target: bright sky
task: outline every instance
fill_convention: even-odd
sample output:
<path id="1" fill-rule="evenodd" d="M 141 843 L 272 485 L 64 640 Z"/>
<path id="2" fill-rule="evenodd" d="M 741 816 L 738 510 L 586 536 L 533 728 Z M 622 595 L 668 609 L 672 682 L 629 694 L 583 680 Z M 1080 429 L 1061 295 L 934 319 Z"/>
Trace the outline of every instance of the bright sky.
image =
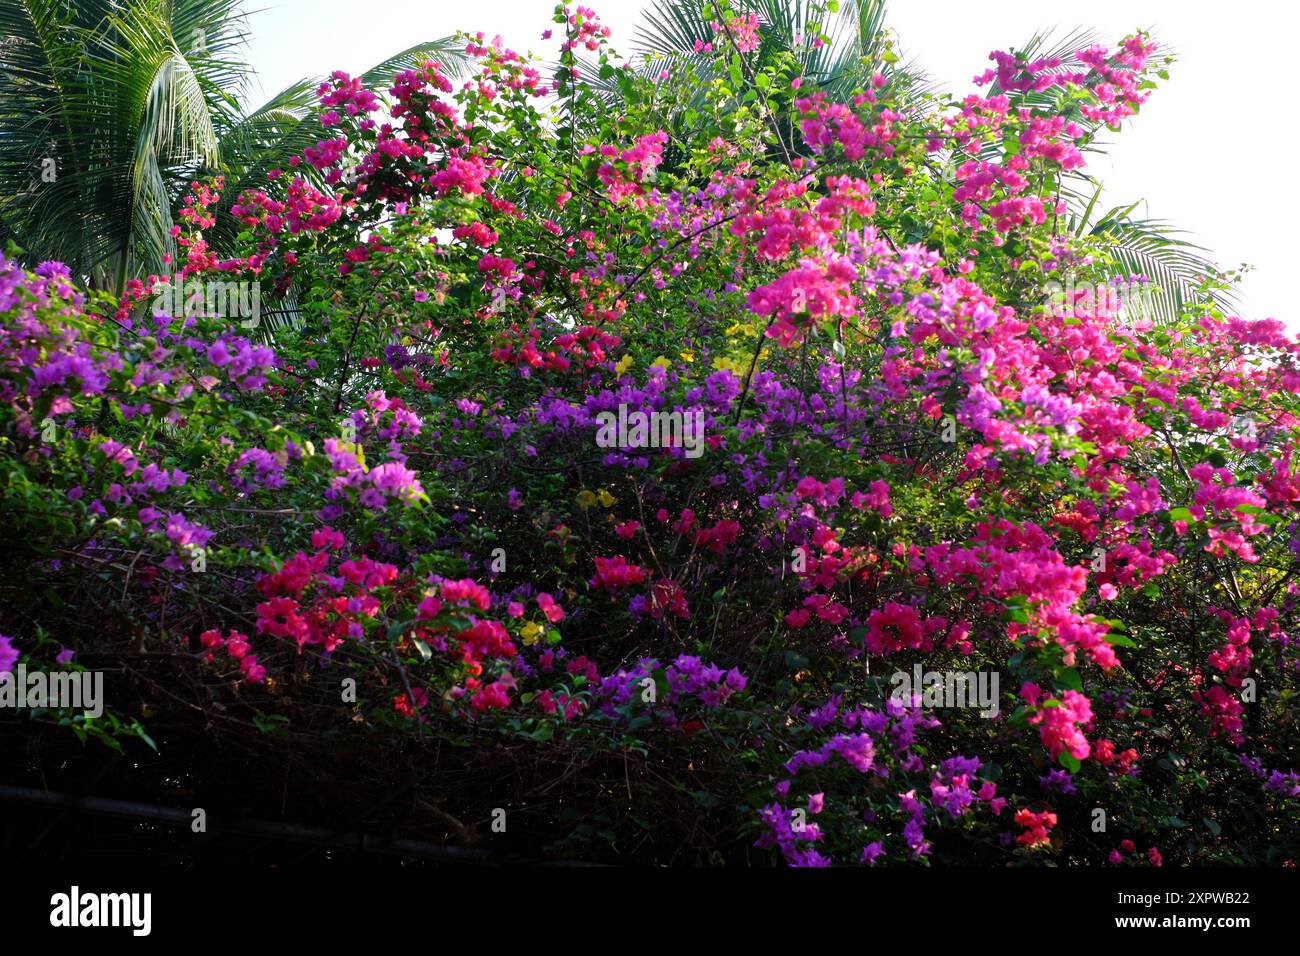
<path id="1" fill-rule="evenodd" d="M 973 3 L 968 0 L 893 0 L 887 21 L 899 37 L 901 50 L 954 93 L 969 92 L 971 77 L 985 69 L 989 51 L 1021 44 L 1040 29 L 1090 27 L 1111 42 L 1142 26 L 1179 56 L 1164 84 L 1103 156 L 1091 160 L 1090 171 L 1105 182 L 1107 207 L 1143 199 L 1135 214 L 1171 221 L 1213 252 L 1223 267 L 1255 266 L 1243 283 L 1243 313 L 1251 318 L 1276 317 L 1300 331 L 1300 311 L 1288 297 L 1294 243 L 1290 231 L 1300 212 L 1300 194 L 1287 163 L 1269 175 L 1263 167 L 1296 152 L 1297 138 L 1290 108 L 1280 111 L 1280 95 L 1291 86 L 1292 30 L 1281 21 L 1279 0 L 1239 0 L 1229 6 L 1204 0 L 1000 0 L 996 3 Z M 466 29 L 501 35 L 515 49 L 554 53 L 553 41 L 543 44 L 539 34 L 548 27 L 555 0 L 484 0 L 478 3 L 412 0 L 260 0 L 269 6 L 248 16 L 252 37 L 251 59 L 267 95 L 302 77 L 322 75 L 339 68 L 355 74 L 414 44 Z M 629 53 L 643 0 L 586 0 L 613 29 L 614 48 Z"/>

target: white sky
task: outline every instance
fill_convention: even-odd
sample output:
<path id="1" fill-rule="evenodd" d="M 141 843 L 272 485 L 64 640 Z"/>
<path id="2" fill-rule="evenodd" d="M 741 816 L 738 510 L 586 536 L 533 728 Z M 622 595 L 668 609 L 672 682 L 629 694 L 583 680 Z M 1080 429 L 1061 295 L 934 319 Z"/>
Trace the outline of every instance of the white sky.
<path id="1" fill-rule="evenodd" d="M 1170 76 L 1104 155 L 1090 159 L 1089 171 L 1106 183 L 1106 207 L 1143 199 L 1135 213 L 1171 221 L 1212 251 L 1222 266 L 1232 268 L 1246 261 L 1256 268 L 1243 281 L 1243 314 L 1253 318 L 1275 317 L 1300 330 L 1300 311 L 1288 297 L 1287 284 L 1300 265 L 1291 262 L 1300 193 L 1285 155 L 1296 156 L 1295 110 L 1282 100 L 1291 83 L 1294 16 L 1281 16 L 1289 4 L 1274 0 L 1238 0 L 1230 5 L 1204 0 L 999 0 L 975 4 L 967 0 L 893 0 L 887 21 L 898 34 L 901 50 L 957 95 L 971 91 L 970 78 L 986 69 L 988 51 L 1019 45 L 1040 29 L 1089 27 L 1111 43 L 1139 27 L 1152 29 L 1161 43 L 1178 55 Z M 268 7 L 250 14 L 251 60 L 267 95 L 300 78 L 342 69 L 355 74 L 412 45 L 465 29 L 500 35 L 515 49 L 555 53 L 555 40 L 543 44 L 539 34 L 548 27 L 555 0 L 481 0 L 477 3 L 419 0 L 262 0 Z M 643 0 L 585 0 L 613 29 L 614 48 L 629 53 Z"/>

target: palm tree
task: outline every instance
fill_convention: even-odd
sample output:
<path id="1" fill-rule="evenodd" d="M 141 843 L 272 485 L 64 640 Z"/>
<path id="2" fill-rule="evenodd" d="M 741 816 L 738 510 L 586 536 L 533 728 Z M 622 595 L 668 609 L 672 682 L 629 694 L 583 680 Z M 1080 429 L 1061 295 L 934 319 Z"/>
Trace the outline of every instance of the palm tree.
<path id="1" fill-rule="evenodd" d="M 164 256 L 175 251 L 170 233 L 178 201 L 195 175 L 220 172 L 227 176 L 227 200 L 318 138 L 321 132 L 313 117 L 314 81 L 296 82 L 255 110 L 243 108 L 251 69 L 239 58 L 247 35 L 239 0 L 0 0 L 0 242 L 17 244 L 30 259 L 61 259 L 94 288 L 120 294 L 129 278 L 167 271 Z M 458 64 L 464 58 L 449 39 L 415 45 L 366 73 L 367 82 L 379 82 L 429 56 Z M 233 219 L 221 215 L 208 240 L 219 250 L 239 231 Z"/>

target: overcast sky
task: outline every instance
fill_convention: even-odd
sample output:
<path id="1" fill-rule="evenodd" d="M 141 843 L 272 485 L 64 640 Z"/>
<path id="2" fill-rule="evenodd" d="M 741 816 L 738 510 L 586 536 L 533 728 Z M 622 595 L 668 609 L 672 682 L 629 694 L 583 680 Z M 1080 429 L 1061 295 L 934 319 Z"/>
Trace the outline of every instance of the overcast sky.
<path id="1" fill-rule="evenodd" d="M 1293 80 L 1293 16 L 1281 16 L 1290 5 L 1279 0 L 1239 0 L 1231 4 L 1201 0 L 997 0 L 978 4 L 964 0 L 893 0 L 888 23 L 898 34 L 901 50 L 954 93 L 970 92 L 972 77 L 986 68 L 988 52 L 1020 44 L 1040 29 L 1093 27 L 1111 42 L 1142 26 L 1178 55 L 1170 77 L 1114 141 L 1106 156 L 1090 159 L 1090 172 L 1105 182 L 1108 205 L 1144 201 L 1135 214 L 1168 220 L 1189 232 L 1189 238 L 1209 248 L 1224 268 L 1249 263 L 1256 268 L 1243 282 L 1245 316 L 1278 318 L 1300 331 L 1300 313 L 1285 288 L 1300 266 L 1291 261 L 1300 194 L 1288 156 L 1296 157 L 1295 109 L 1282 101 Z M 255 0 L 267 7 L 248 16 L 252 37 L 251 59 L 266 95 L 300 78 L 342 69 L 355 74 L 420 41 L 444 37 L 459 29 L 482 30 L 490 37 L 500 33 L 514 49 L 554 52 L 553 43 L 541 44 L 540 33 L 548 27 L 554 0 L 360 0 Z M 630 53 L 642 0 L 586 0 L 614 30 L 614 48 Z"/>

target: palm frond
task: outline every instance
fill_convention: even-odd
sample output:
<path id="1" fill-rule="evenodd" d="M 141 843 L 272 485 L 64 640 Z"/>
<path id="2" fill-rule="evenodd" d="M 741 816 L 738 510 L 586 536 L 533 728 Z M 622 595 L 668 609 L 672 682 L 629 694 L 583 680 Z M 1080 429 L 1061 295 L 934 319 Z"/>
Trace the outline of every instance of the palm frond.
<path id="1" fill-rule="evenodd" d="M 1149 319 L 1158 324 L 1171 324 L 1192 307 L 1208 304 L 1231 312 L 1238 306 L 1236 291 L 1218 291 L 1208 294 L 1198 293 L 1197 287 L 1203 279 L 1216 276 L 1220 270 L 1204 248 L 1184 238 L 1185 232 L 1163 220 L 1132 218 L 1136 203 L 1125 207 L 1114 207 L 1090 225 L 1085 220 L 1079 224 L 1085 235 L 1096 242 L 1102 255 L 1115 265 L 1115 279 L 1125 282 L 1136 277 L 1147 277 L 1152 282 L 1141 300 Z"/>
<path id="2" fill-rule="evenodd" d="M 361 75 L 367 85 L 387 84 L 396 73 L 417 67 L 428 59 L 440 62 L 444 73 L 453 78 L 463 75 L 470 62 L 461 42 L 453 36 L 416 44 L 383 61 Z"/>
<path id="3" fill-rule="evenodd" d="M 760 58 L 783 52 L 794 55 L 806 80 L 840 99 L 869 84 L 872 74 L 881 72 L 895 79 L 898 88 L 919 93 L 933 85 L 912 63 L 897 64 L 885 55 L 890 37 L 885 23 L 887 0 L 845 0 L 837 12 L 824 16 L 810 0 L 738 0 L 731 5 L 738 12 L 759 15 Z M 717 61 L 715 56 L 702 56 L 693 52 L 696 40 L 708 43 L 717 39 L 701 5 L 681 0 L 654 0 L 644 12 L 634 37 L 634 47 L 639 53 L 681 57 L 699 66 Z M 830 42 L 814 46 L 809 40 L 820 31 Z"/>

